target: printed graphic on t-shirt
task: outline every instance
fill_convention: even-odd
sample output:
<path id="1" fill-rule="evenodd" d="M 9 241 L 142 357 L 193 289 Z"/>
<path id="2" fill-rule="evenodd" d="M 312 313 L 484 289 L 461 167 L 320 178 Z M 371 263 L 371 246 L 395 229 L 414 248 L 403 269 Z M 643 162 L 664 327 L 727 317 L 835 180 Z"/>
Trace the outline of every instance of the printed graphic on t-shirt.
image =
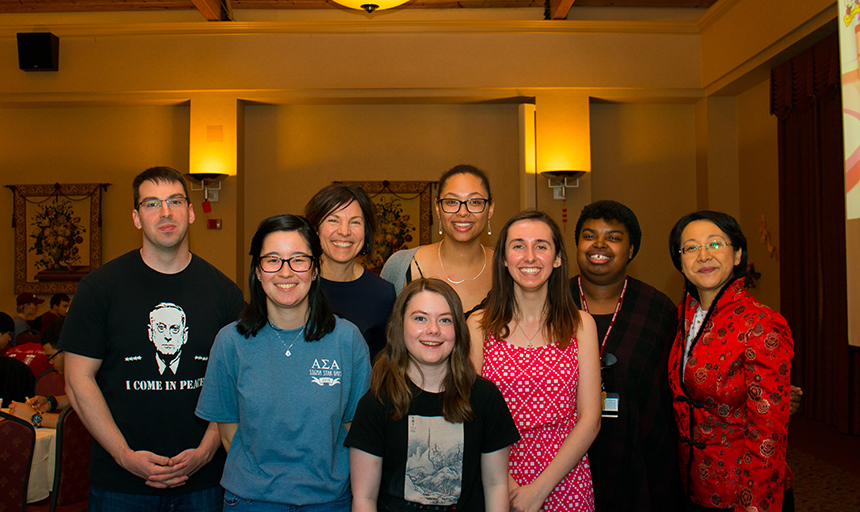
<path id="1" fill-rule="evenodd" d="M 337 361 L 333 359 L 315 359 L 309 373 L 311 378 L 311 382 L 320 386 L 334 386 L 340 384 L 343 373 Z"/>
<path id="2" fill-rule="evenodd" d="M 462 423 L 452 424 L 440 416 L 429 417 L 409 415 L 408 420 L 408 448 L 406 466 L 406 477 L 404 487 L 404 500 L 427 505 L 453 505 L 458 501 L 462 486 L 462 464 L 464 444 L 464 432 Z"/>
<path id="3" fill-rule="evenodd" d="M 154 362 L 151 355 L 131 354 L 124 358 L 126 363 L 141 363 L 152 364 L 152 369 L 167 380 L 142 380 L 126 381 L 126 389 L 138 391 L 153 391 L 192 390 L 200 388 L 203 383 L 203 377 L 193 379 L 175 380 L 171 379 L 178 373 L 183 346 L 188 342 L 189 329 L 186 323 L 186 316 L 184 310 L 174 303 L 161 302 L 149 314 L 149 321 L 147 327 L 148 338 L 155 348 Z M 208 361 L 208 354 L 194 355 L 193 360 Z"/>

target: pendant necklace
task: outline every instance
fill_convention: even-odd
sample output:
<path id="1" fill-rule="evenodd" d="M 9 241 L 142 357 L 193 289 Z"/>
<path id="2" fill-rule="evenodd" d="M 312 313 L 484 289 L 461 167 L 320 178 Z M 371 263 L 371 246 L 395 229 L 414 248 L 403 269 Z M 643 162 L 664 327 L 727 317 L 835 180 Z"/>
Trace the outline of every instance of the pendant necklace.
<path id="1" fill-rule="evenodd" d="M 540 326 L 533 336 L 529 337 L 525 332 L 522 327 L 519 321 L 518 320 L 517 325 L 518 328 L 527 340 L 527 347 L 525 348 L 532 348 L 534 347 L 533 340 L 540 332 L 541 330 Z"/>
<path id="2" fill-rule="evenodd" d="M 452 284 L 460 284 L 466 281 L 471 281 L 476 279 L 481 276 L 486 267 L 487 259 L 486 251 L 485 247 L 481 244 L 482 252 L 483 250 L 484 260 L 483 265 L 481 269 L 478 274 L 471 278 L 467 279 L 463 279 L 456 281 L 449 278 L 446 271 L 445 271 L 441 256 L 441 248 L 444 238 L 437 247 L 437 252 L 439 260 L 440 266 L 445 276 L 446 280 Z"/>
<path id="3" fill-rule="evenodd" d="M 288 347 L 279 334 L 279 329 L 277 328 L 269 321 L 269 325 L 271 326 L 277 337 L 279 339 L 286 349 L 285 356 L 290 358 L 291 354 L 291 349 L 294 344 L 303 333 L 304 331 L 304 327 L 302 327 L 296 337 L 292 341 Z"/>

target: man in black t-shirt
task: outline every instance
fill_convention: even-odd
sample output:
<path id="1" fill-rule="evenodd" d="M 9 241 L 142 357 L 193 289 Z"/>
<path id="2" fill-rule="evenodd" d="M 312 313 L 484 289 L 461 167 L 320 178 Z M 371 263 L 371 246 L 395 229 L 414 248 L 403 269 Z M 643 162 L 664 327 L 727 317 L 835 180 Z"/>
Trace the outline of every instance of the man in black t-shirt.
<path id="1" fill-rule="evenodd" d="M 68 397 L 95 439 L 91 457 L 89 511 L 221 510 L 223 491 L 219 485 L 225 457 L 216 426 L 197 418 L 193 413 L 205 374 L 210 348 L 219 329 L 233 320 L 245 305 L 238 287 L 214 267 L 190 252 L 187 231 L 195 216 L 182 175 L 168 167 L 154 167 L 137 176 L 133 182 L 134 198 L 133 223 L 142 233 L 142 247 L 117 258 L 88 274 L 77 287 L 74 306 L 68 312 L 59 347 L 67 353 L 65 364 Z"/>

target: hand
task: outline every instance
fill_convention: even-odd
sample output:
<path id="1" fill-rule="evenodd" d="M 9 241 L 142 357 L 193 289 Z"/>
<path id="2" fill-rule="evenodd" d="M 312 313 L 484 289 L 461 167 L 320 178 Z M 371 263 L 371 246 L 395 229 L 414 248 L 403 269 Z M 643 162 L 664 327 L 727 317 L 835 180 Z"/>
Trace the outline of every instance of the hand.
<path id="1" fill-rule="evenodd" d="M 29 399 L 27 403 L 31 405 L 36 410 L 43 413 L 48 412 L 50 408 L 50 404 L 46 397 L 37 395 Z"/>
<path id="2" fill-rule="evenodd" d="M 533 483 L 518 487 L 510 492 L 510 496 L 511 512 L 541 512 L 543 504 L 547 496 L 541 492 L 536 485 Z"/>
<path id="3" fill-rule="evenodd" d="M 792 384 L 790 394 L 790 415 L 794 415 L 799 409 L 801 404 L 801 399 L 803 392 L 801 388 L 793 385 Z"/>
<path id="4" fill-rule="evenodd" d="M 29 422 L 36 411 L 32 406 L 27 403 L 12 401 L 9 406 L 9 413 L 19 418 Z"/>
<path id="5" fill-rule="evenodd" d="M 189 477 L 195 473 L 212 459 L 212 455 L 208 450 L 198 447 L 199 448 L 188 449 L 169 459 L 166 465 L 166 471 L 159 474 L 151 476 L 146 483 L 147 485 L 158 488 L 169 487 L 177 487 L 185 484 Z"/>
<path id="6" fill-rule="evenodd" d="M 134 475 L 146 480 L 146 484 L 156 488 L 164 489 L 170 487 L 162 482 L 150 482 L 150 479 L 174 471 L 168 465 L 170 459 L 166 457 L 157 455 L 148 451 L 133 451 L 129 449 L 116 461 L 120 466 Z"/>

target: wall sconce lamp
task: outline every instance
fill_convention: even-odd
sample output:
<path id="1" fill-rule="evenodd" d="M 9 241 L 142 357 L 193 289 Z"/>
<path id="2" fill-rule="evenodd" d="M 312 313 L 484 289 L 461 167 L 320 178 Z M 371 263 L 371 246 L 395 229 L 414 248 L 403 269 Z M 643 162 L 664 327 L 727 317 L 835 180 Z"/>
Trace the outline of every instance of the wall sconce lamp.
<path id="1" fill-rule="evenodd" d="M 337 3 L 346 7 L 359 10 L 363 10 L 368 13 L 372 13 L 376 10 L 390 9 L 401 5 L 407 2 L 409 0 L 333 0 Z"/>
<path id="2" fill-rule="evenodd" d="M 566 188 L 578 188 L 579 184 L 579 177 L 583 176 L 588 171 L 580 170 L 555 170 L 553 171 L 544 171 L 540 174 L 548 179 L 548 186 L 553 189 L 553 198 L 557 200 L 564 200 L 566 196 Z M 575 183 L 569 184 L 567 179 L 575 179 Z"/>

